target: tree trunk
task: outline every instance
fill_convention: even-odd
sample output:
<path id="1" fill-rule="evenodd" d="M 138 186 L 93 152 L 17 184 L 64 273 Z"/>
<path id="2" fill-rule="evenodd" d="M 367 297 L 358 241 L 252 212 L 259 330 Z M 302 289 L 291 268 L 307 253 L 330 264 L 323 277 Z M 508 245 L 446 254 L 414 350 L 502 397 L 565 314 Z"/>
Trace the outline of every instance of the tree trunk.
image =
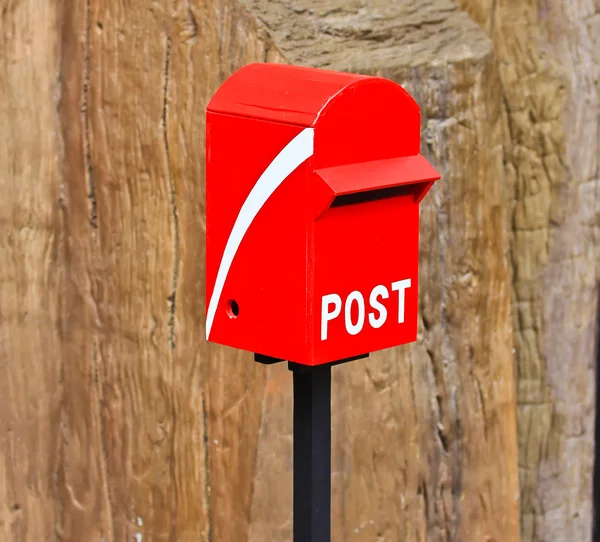
<path id="1" fill-rule="evenodd" d="M 469 17 L 450 2 L 438 1 L 428 5 L 370 3 L 370 8 L 343 0 L 326 4 L 313 0 L 295 1 L 292 9 L 264 0 L 248 0 L 249 7 L 260 16 L 288 62 L 386 76 L 404 85 L 421 105 L 424 132 L 422 149 L 444 175 L 422 204 L 421 225 L 420 310 L 422 318 L 419 343 L 375 354 L 368 360 L 334 368 L 333 430 L 334 434 L 334 540 L 387 540 L 455 541 L 462 540 L 519 540 L 516 424 L 510 301 L 510 275 L 505 254 L 509 245 L 504 233 L 502 141 L 503 136 L 502 97 L 491 43 Z M 251 540 L 289 540 L 289 497 L 282 491 L 272 493 L 289 466 L 289 440 L 280 441 L 280 434 L 290 434 L 291 405 L 285 369 L 270 368 L 268 391 L 263 410 L 263 424 L 270 432 L 261 438 Z M 288 507 L 275 506 L 287 497 Z M 260 506 L 266 499 L 272 506 Z"/>
<path id="2" fill-rule="evenodd" d="M 54 538 L 57 509 L 55 471 L 60 440 L 61 362 L 60 332 L 60 283 L 64 268 L 59 264 L 62 233 L 59 224 L 60 191 L 63 148 L 56 111 L 56 101 L 59 94 L 59 20 L 55 2 L 36 2 L 25 0 L 17 3 L 0 1 L 0 363 L 0 539 L 11 542 L 24 540 L 39 541 Z"/>
<path id="3" fill-rule="evenodd" d="M 64 9 L 62 72 L 65 82 L 61 104 L 62 135 L 69 149 L 65 157 L 65 243 L 63 412 L 66 428 L 58 484 L 62 509 L 58 524 L 63 540 L 102 540 L 119 542 L 139 536 L 146 540 L 244 540 L 247 532 L 264 376 L 247 357 L 233 352 L 209 351 L 204 340 L 204 120 L 207 101 L 228 74 L 248 62 L 278 58 L 269 41 L 260 36 L 254 21 L 231 2 L 208 2 L 204 5 L 134 2 L 123 5 L 93 0 L 88 4 L 72 1 Z"/>
<path id="4" fill-rule="evenodd" d="M 513 273 L 513 309 L 518 387 L 518 414 L 522 541 L 592 540 L 595 395 L 595 347 L 600 271 L 600 0 L 548 0 L 544 2 L 500 0 L 492 4 L 478 0 L 460 0 L 493 39 L 497 55 L 509 128 L 505 145 L 506 192 L 509 205 L 509 232 Z"/>

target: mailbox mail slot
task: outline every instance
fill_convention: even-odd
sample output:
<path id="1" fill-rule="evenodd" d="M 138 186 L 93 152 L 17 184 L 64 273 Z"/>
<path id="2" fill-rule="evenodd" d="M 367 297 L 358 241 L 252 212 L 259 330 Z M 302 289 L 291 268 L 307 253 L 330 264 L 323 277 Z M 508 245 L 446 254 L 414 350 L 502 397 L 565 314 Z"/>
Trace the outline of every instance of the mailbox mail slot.
<path id="1" fill-rule="evenodd" d="M 418 105 L 401 86 L 381 78 L 273 64 L 253 64 L 239 70 L 222 85 L 209 104 L 207 114 L 206 228 L 207 242 L 207 339 L 272 357 L 312 365 L 331 362 L 414 341 L 417 333 L 419 203 L 440 175 L 420 153 L 420 117 Z"/>

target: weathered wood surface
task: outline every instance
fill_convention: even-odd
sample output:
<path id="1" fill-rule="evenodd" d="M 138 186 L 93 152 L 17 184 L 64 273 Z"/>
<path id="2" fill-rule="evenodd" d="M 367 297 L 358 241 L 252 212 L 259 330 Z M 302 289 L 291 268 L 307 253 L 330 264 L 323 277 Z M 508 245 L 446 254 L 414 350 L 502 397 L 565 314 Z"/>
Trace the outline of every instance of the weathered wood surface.
<path id="1" fill-rule="evenodd" d="M 519 458 L 523 541 L 591 540 L 593 520 L 592 483 L 594 452 L 595 388 L 596 359 L 594 352 L 600 280 L 600 1 L 592 0 L 508 1 L 460 0 L 494 41 L 508 121 L 504 148 L 511 251 L 513 270 L 513 303 L 518 391 Z"/>
<path id="2" fill-rule="evenodd" d="M 283 61 L 384 75 L 404 84 L 423 106 L 423 150 L 445 175 L 425 201 L 422 214 L 421 309 L 420 343 L 334 369 L 334 540 L 510 541 L 519 539 L 513 328 L 519 380 L 523 540 L 590 540 L 593 373 L 592 350 L 599 238 L 598 193 L 598 129 L 599 3 L 550 0 L 536 9 L 527 2 L 460 0 L 477 24 L 449 0 L 327 0 L 162 1 L 37 3 L 0 0 L 0 184 L 0 389 L 5 399 L 0 405 L 0 539 L 11 541 L 254 541 L 291 539 L 291 376 L 284 366 L 256 367 L 250 355 L 204 343 L 204 107 L 215 89 L 235 68 L 255 60 Z"/>
<path id="3" fill-rule="evenodd" d="M 474 23 L 451 2 L 363 2 L 300 0 L 275 4 L 266 0 L 247 0 L 246 4 L 272 34 L 287 61 L 326 68 L 379 74 L 402 83 L 422 106 L 424 132 L 423 149 L 445 175 L 424 201 L 421 223 L 421 343 L 376 354 L 370 360 L 334 368 L 334 540 L 417 540 L 421 541 L 480 540 L 518 540 L 518 488 L 516 455 L 516 427 L 509 275 L 503 208 L 502 97 L 491 43 Z M 290 435 L 291 408 L 288 379 L 281 368 L 271 369 L 263 413 L 263 427 L 278 428 L 261 439 L 252 540 L 289 540 L 289 508 L 259 508 L 289 466 L 289 440 L 281 440 L 281 433 Z"/>
<path id="4" fill-rule="evenodd" d="M 245 356 L 220 350 L 209 355 L 204 338 L 204 114 L 209 97 L 228 74 L 248 62 L 273 58 L 274 53 L 250 18 L 230 2 L 123 4 L 92 1 L 88 4 L 72 1 L 65 9 L 62 68 L 67 87 L 61 105 L 63 136 L 67 142 L 65 190 L 66 266 L 63 399 L 64 433 L 59 482 L 61 510 L 57 528 L 63 540 L 92 540 L 121 541 L 141 537 L 145 540 L 242 540 L 246 538 L 264 377 Z"/>
<path id="5" fill-rule="evenodd" d="M 55 467 L 59 437 L 60 361 L 59 311 L 60 305 L 58 285 L 62 272 L 58 264 L 61 236 L 58 224 L 58 205 L 61 170 L 62 143 L 57 134 L 59 127 L 56 111 L 58 94 L 59 49 L 58 16 L 55 2 L 24 1 L 15 3 L 0 1 L 0 540 L 9 542 L 25 540 L 38 541 L 53 539 L 56 520 Z"/>

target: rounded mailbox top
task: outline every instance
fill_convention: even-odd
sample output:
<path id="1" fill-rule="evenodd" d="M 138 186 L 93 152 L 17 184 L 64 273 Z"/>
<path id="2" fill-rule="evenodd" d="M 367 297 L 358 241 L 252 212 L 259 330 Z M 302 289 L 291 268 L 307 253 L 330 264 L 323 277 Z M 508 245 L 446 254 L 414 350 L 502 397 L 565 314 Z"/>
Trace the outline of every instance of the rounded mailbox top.
<path id="1" fill-rule="evenodd" d="M 243 67 L 227 79 L 212 98 L 207 108 L 209 112 L 223 113 L 309 127 L 314 127 L 321 116 L 344 96 L 344 107 L 353 110 L 345 112 L 351 116 L 358 110 L 370 107 L 368 102 L 379 101 L 391 103 L 394 108 L 414 109 L 418 113 L 418 106 L 411 96 L 399 85 L 391 81 L 378 77 L 336 72 L 327 70 L 279 64 L 254 63 Z"/>

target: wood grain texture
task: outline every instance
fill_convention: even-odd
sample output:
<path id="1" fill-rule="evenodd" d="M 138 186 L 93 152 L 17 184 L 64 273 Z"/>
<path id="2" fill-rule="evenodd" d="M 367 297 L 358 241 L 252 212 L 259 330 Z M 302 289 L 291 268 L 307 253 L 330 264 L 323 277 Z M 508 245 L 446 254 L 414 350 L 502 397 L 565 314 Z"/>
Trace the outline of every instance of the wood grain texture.
<path id="1" fill-rule="evenodd" d="M 208 99 L 227 75 L 248 62 L 273 58 L 274 53 L 251 18 L 232 2 L 135 2 L 122 5 L 91 0 L 87 5 L 72 1 L 65 9 L 63 68 L 65 91 L 62 103 L 63 136 L 69 148 L 66 164 L 67 203 L 65 213 L 67 279 L 65 305 L 65 333 L 62 465 L 59 483 L 62 507 L 58 530 L 63 540 L 243 540 L 248 527 L 248 503 L 251 495 L 263 380 L 248 357 L 214 348 L 209 358 L 204 338 L 204 115 Z"/>
<path id="2" fill-rule="evenodd" d="M 35 541 L 54 540 L 55 512 L 55 474 L 59 428 L 60 371 L 60 303 L 59 286 L 62 272 L 58 265 L 61 240 L 58 225 L 58 212 L 61 178 L 59 124 L 55 108 L 59 92 L 59 22 L 55 2 L 13 1 L 2 0 L 0 6 L 0 368 L 0 541 Z"/>
<path id="3" fill-rule="evenodd" d="M 519 540 L 516 425 L 509 268 L 507 259 L 508 241 L 503 232 L 505 216 L 502 138 L 502 98 L 491 41 L 451 2 L 327 2 L 297 0 L 274 3 L 263 0 L 247 0 L 247 4 L 271 33 L 288 62 L 387 76 L 401 83 L 414 95 L 423 109 L 423 148 L 444 176 L 424 202 L 421 223 L 421 319 L 420 343 L 372 355 L 370 360 L 334 368 L 334 441 L 333 482 L 334 540 L 446 540 Z M 290 381 L 283 367 L 271 367 L 266 389 L 250 541 L 290 539 L 290 494 L 276 484 L 284 479 L 291 483 L 291 416 Z"/>
<path id="4" fill-rule="evenodd" d="M 524 541 L 591 540 L 593 520 L 592 483 L 594 452 L 595 384 L 596 360 L 594 349 L 600 265 L 600 2 L 594 0 L 528 2 L 464 0 L 460 2 L 492 37 L 498 59 L 508 123 L 505 144 L 505 158 L 507 201 L 511 203 L 508 216 L 513 272 L 513 308 L 518 386 L 518 415 L 522 537 Z"/>

